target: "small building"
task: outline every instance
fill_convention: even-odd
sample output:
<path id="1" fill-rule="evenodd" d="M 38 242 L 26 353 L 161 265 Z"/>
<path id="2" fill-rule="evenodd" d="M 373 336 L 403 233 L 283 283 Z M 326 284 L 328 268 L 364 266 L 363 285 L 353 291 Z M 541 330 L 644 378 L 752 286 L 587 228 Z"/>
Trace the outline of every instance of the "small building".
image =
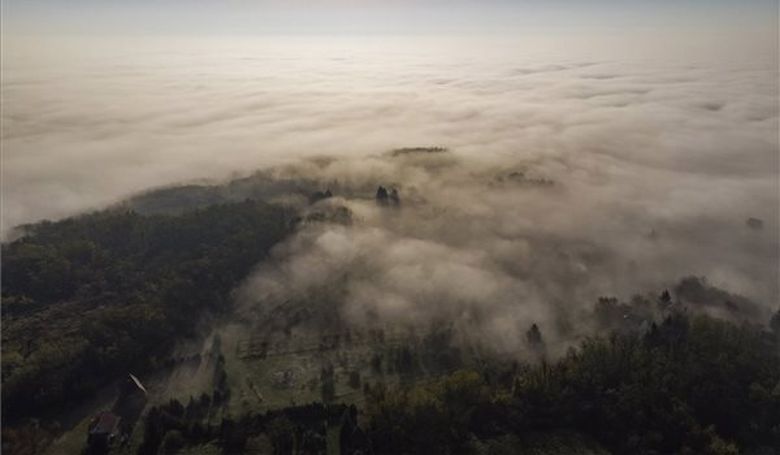
<path id="1" fill-rule="evenodd" d="M 121 418 L 112 412 L 104 411 L 95 416 L 90 423 L 88 431 L 87 443 L 88 447 L 87 453 L 92 454 L 102 454 L 107 453 L 111 445 L 120 433 L 119 429 Z"/>

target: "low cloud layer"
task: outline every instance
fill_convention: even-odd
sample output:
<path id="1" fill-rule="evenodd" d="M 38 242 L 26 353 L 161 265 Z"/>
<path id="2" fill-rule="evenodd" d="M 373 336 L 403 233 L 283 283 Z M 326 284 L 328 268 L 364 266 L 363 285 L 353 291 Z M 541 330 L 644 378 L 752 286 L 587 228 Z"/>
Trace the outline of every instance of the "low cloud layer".
<path id="1" fill-rule="evenodd" d="M 247 285 L 249 301 L 273 297 L 276 286 L 308 292 L 345 278 L 343 316 L 354 322 L 373 317 L 425 319 L 444 310 L 454 317 L 479 320 L 483 331 L 508 334 L 519 321 L 537 319 L 550 326 L 567 323 L 556 310 L 606 294 L 623 295 L 664 286 L 685 275 L 704 275 L 714 283 L 773 307 L 778 301 L 778 106 L 776 53 L 706 47 L 646 45 L 639 57 L 630 47 L 577 47 L 577 37 L 566 37 L 564 47 L 532 40 L 457 41 L 429 38 L 339 38 L 272 38 L 152 42 L 113 39 L 102 48 L 34 41 L 10 45 L 3 76 L 3 232 L 20 223 L 65 216 L 103 206 L 150 187 L 200 179 L 224 179 L 270 166 L 286 176 L 312 178 L 327 186 L 337 181 L 336 199 L 319 204 L 343 204 L 355 215 L 352 226 L 312 224 L 277 252 L 273 269 L 263 270 Z M 397 212 L 377 208 L 371 198 L 378 184 L 399 188 L 403 204 Z M 451 152 L 439 155 L 390 157 L 385 152 L 402 146 L 444 146 Z"/>
<path id="2" fill-rule="evenodd" d="M 598 296 L 616 295 L 626 300 L 635 293 L 657 293 L 689 275 L 706 277 L 713 283 L 755 299 L 765 310 L 757 320 L 764 320 L 777 301 L 777 222 L 768 220 L 760 229 L 728 210 L 701 212 L 684 199 L 672 201 L 667 192 L 638 196 L 650 183 L 635 175 L 636 190 L 594 184 L 583 171 L 533 160 L 458 157 L 444 151 L 415 151 L 408 153 L 390 153 L 368 157 L 312 160 L 276 170 L 277 176 L 313 179 L 336 194 L 306 209 L 303 227 L 292 239 L 276 249 L 270 261 L 262 264 L 237 295 L 245 318 L 264 320 L 281 306 L 291 315 L 300 304 L 314 320 L 363 325 L 392 323 L 425 327 L 437 324 L 453 324 L 467 329 L 458 332 L 490 342 L 496 347 L 514 349 L 523 345 L 524 329 L 537 322 L 552 342 L 560 341 L 560 346 L 592 329 L 591 309 Z M 378 184 L 398 190 L 400 206 L 378 204 L 373 195 Z M 344 206 L 352 213 L 349 223 L 338 215 Z"/>
<path id="3" fill-rule="evenodd" d="M 765 211 L 775 199 L 777 170 L 777 101 L 776 58 L 747 52 L 717 55 L 716 49 L 685 46 L 645 46 L 641 59 L 624 50 L 578 46 L 576 36 L 561 40 L 568 50 L 534 39 L 454 41 L 430 38 L 285 38 L 146 41 L 142 39 L 90 41 L 11 39 L 6 47 L 3 83 L 3 229 L 42 218 L 59 217 L 103 205 L 148 187 L 197 178 L 216 178 L 318 154 L 359 156 L 410 145 L 431 144 L 446 146 L 458 154 L 520 158 L 573 169 L 595 186 L 620 185 L 627 191 L 658 199 L 665 197 L 706 199 L 766 218 L 774 217 Z M 633 177 L 653 174 L 655 181 L 646 180 L 647 188 L 634 187 Z"/>

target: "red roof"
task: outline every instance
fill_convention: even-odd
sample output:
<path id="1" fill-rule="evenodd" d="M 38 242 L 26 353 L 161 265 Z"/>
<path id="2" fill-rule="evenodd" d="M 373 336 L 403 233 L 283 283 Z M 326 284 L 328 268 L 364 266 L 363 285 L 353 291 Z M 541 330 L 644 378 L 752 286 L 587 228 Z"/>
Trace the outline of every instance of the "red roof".
<path id="1" fill-rule="evenodd" d="M 90 426 L 90 434 L 111 434 L 115 432 L 118 426 L 120 419 L 118 416 L 110 412 L 102 412 L 94 418 L 92 423 Z"/>

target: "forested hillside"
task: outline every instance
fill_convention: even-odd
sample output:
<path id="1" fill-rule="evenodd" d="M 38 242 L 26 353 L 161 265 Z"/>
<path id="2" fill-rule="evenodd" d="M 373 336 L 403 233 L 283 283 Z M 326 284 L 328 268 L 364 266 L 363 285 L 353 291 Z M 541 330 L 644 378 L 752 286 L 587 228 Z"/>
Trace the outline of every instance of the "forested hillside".
<path id="1" fill-rule="evenodd" d="M 676 311 L 644 332 L 634 331 L 591 338 L 559 360 L 532 364 L 495 360 L 476 365 L 465 365 L 451 373 L 429 378 L 409 371 L 401 384 L 388 384 L 383 379 L 363 382 L 363 405 L 315 403 L 229 417 L 217 421 L 207 418 L 211 400 L 207 397 L 183 403 L 176 401 L 150 409 L 145 423 L 143 440 L 138 449 L 139 454 L 174 453 L 247 453 L 312 454 L 318 453 L 377 454 L 699 454 L 722 455 L 741 453 L 771 455 L 780 447 L 780 319 L 776 317 L 772 332 L 757 326 L 739 325 Z"/>
<path id="2" fill-rule="evenodd" d="M 701 278 L 686 277 L 668 291 L 622 300 L 608 296 L 583 305 L 583 330 L 591 330 L 589 338 L 568 340 L 568 354 L 553 354 L 547 332 L 531 320 L 517 329 L 524 344 L 514 353 L 497 352 L 443 318 L 431 325 L 348 324 L 339 311 L 338 290 L 346 281 L 322 284 L 322 292 L 287 298 L 276 306 L 262 300 L 249 310 L 235 308 L 236 291 L 274 246 L 301 226 L 350 225 L 353 214 L 327 191 L 304 199 L 298 210 L 253 200 L 235 201 L 235 193 L 211 205 L 210 198 L 227 187 L 186 187 L 151 194 L 114 208 L 56 222 L 44 222 L 24 227 L 22 236 L 2 247 L 2 374 L 3 452 L 12 454 L 73 453 L 157 454 L 161 453 L 390 454 L 434 453 L 453 454 L 776 454 L 780 443 L 780 312 L 767 321 L 767 307 L 717 288 Z M 92 399 L 98 390 L 126 378 L 129 371 L 148 381 L 141 420 L 135 421 L 104 451 L 84 443 L 94 409 L 85 410 L 68 424 L 61 420 L 63 412 Z M 173 353 L 175 346 L 189 339 L 206 346 L 185 356 Z M 263 184 L 247 190 L 264 192 L 273 186 Z"/>
<path id="3" fill-rule="evenodd" d="M 2 309 L 3 313 L 2 354 L 3 419 L 5 427 L 23 417 L 47 415 L 92 393 L 102 385 L 130 371 L 142 372 L 153 368 L 165 360 L 175 340 L 196 335 L 196 326 L 205 312 L 220 314 L 230 307 L 229 292 L 269 250 L 292 229 L 292 215 L 285 208 L 249 200 L 243 202 L 212 206 L 176 215 L 141 215 L 133 211 L 109 210 L 56 222 L 46 222 L 26 227 L 26 235 L 2 247 Z"/>
<path id="4" fill-rule="evenodd" d="M 521 368 L 506 365 L 455 374 L 445 378 L 407 388 L 373 391 L 368 406 L 368 429 L 378 453 L 463 453 L 477 447 L 489 453 L 510 453 L 523 447 L 522 442 L 532 433 L 573 430 L 593 438 L 613 453 L 628 454 L 673 453 L 694 454 L 773 453 L 780 445 L 780 330 L 770 333 L 754 326 L 740 326 L 703 316 L 693 317 L 677 312 L 643 333 L 617 334 L 590 339 L 559 361 Z"/>

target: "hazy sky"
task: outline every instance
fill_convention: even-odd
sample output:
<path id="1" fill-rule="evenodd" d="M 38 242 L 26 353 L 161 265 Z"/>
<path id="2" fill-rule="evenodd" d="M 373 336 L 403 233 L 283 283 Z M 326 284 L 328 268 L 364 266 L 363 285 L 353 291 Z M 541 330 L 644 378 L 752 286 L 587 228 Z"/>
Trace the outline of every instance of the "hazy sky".
<path id="1" fill-rule="evenodd" d="M 743 32 L 754 32 L 758 29 L 773 31 L 777 22 L 777 2 L 772 0 L 749 0 L 741 1 L 717 0 L 645 1 L 637 0 L 368 0 L 137 0 L 8 0 L 3 2 L 5 23 L 10 33 L 99 34 L 191 34 L 336 33 L 507 33 L 513 33 L 554 28 L 563 33 L 626 28 L 679 28 L 687 30 L 739 29 Z"/>

